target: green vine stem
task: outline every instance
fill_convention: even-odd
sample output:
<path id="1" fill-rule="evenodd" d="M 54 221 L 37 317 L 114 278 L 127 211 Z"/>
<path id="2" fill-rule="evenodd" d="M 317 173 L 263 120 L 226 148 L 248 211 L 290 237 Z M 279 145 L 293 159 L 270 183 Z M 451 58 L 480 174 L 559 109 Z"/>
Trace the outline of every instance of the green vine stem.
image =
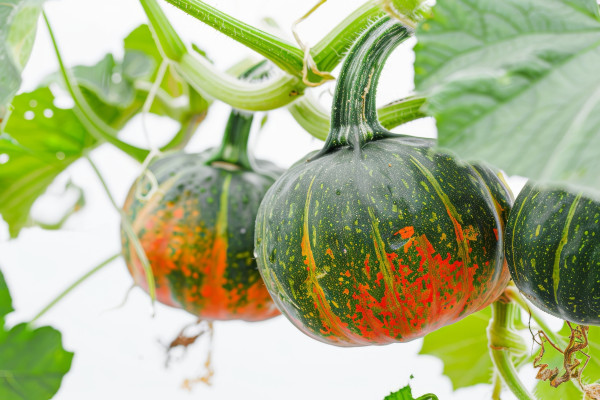
<path id="1" fill-rule="evenodd" d="M 72 291 L 89 278 L 120 257 L 122 255 L 118 253 L 101 262 L 100 264 L 96 266 L 76 280 L 64 290 L 39 312 L 36 315 L 30 322 L 30 324 L 34 324 L 38 320 Z"/>
<path id="2" fill-rule="evenodd" d="M 331 114 L 314 99 L 310 93 L 306 93 L 302 98 L 288 106 L 288 110 L 297 122 L 307 131 L 313 136 L 324 141 L 330 129 L 330 124 Z M 379 121 L 384 128 L 390 129 L 408 122 L 428 116 L 420 110 L 425 102 L 425 97 L 412 97 L 412 96 L 388 104 L 378 109 L 377 112 Z"/>
<path id="3" fill-rule="evenodd" d="M 129 144 L 118 139 L 118 132 L 99 118 L 88 104 L 75 79 L 65 65 L 50 23 L 45 13 L 42 13 L 50 35 L 65 85 L 76 106 L 74 110 L 79 119 L 89 132 L 100 142 L 108 142 L 138 161 L 143 162 L 149 155 L 150 151 Z M 181 127 L 171 140 L 159 150 L 163 151 L 180 148 L 186 144 L 194 133 L 196 129 L 206 116 L 208 103 L 196 93 L 191 92 L 189 104 L 195 104 L 199 107 L 188 107 L 188 109 L 177 107 L 180 118 Z M 157 96 L 161 102 L 161 106 L 174 111 L 176 107 L 171 104 L 168 94 L 162 94 L 159 89 Z M 150 92 L 150 87 L 135 87 Z"/>
<path id="4" fill-rule="evenodd" d="M 302 77 L 302 71 L 304 64 L 304 55 L 301 49 L 287 41 L 242 22 L 214 8 L 199 0 L 165 0 L 169 3 L 222 33 L 254 50 L 288 73 L 297 77 Z M 339 63 L 349 47 L 370 23 L 385 14 L 374 1 L 369 1 L 356 10 L 338 25 L 313 47 L 313 58 L 319 70 L 329 72 Z M 317 75 L 310 78 L 320 79 Z"/>
<path id="5" fill-rule="evenodd" d="M 167 2 L 182 10 L 206 24 L 226 35 L 236 40 L 260 54 L 288 73 L 300 77 L 300 72 L 303 66 L 303 54 L 301 50 L 293 44 L 275 36 L 251 26 L 230 16 L 223 12 L 199 0 L 167 0 Z"/>
<path id="6" fill-rule="evenodd" d="M 261 83 L 252 84 L 235 78 L 217 69 L 207 60 L 195 56 L 179 45 L 181 40 L 161 9 L 156 0 L 140 0 L 147 15 L 158 45 L 162 48 L 166 57 L 170 57 L 180 75 L 195 89 L 207 97 L 220 100 L 238 109 L 252 111 L 266 111 L 284 106 L 296 100 L 304 91 L 306 86 L 299 77 L 302 73 L 302 66 L 292 75 L 287 74 Z M 321 71 L 330 71 L 340 62 L 346 51 L 365 28 L 386 14 L 372 1 L 357 10 L 329 33 L 315 48 L 313 58 Z M 228 16 L 224 21 L 209 12 L 212 8 L 205 4 L 199 12 L 210 20 L 223 22 L 226 31 L 231 29 L 234 19 Z M 274 48 L 267 46 L 262 54 L 273 60 L 271 55 Z M 243 25 L 250 31 L 255 39 L 260 31 L 248 25 Z M 243 43 L 244 31 L 239 31 L 235 38 Z M 293 58 L 290 52 L 285 58 Z M 285 43 L 278 39 L 278 44 Z M 196 2 L 198 6 L 204 3 Z M 286 71 L 293 67 L 286 67 Z M 219 12 L 222 18 L 225 15 Z"/>
<path id="7" fill-rule="evenodd" d="M 252 166 L 248 152 L 248 142 L 254 118 L 254 114 L 244 111 L 233 109 L 230 114 L 224 133 L 221 144 L 212 154 L 206 163 L 223 162 L 247 170 L 252 170 Z M 257 81 L 267 78 L 271 72 L 271 67 L 265 59 L 249 68 L 240 74 L 240 78 L 252 81 Z"/>
<path id="8" fill-rule="evenodd" d="M 518 290 L 514 287 L 508 287 L 505 291 L 505 295 L 511 300 L 515 302 L 521 308 L 528 313 L 531 317 L 536 323 L 553 342 L 558 345 L 565 346 L 566 344 L 563 338 L 556 334 L 547 324 L 540 314 L 530 307 L 523 297 L 519 294 Z"/>
<path id="9" fill-rule="evenodd" d="M 119 207 L 111 193 L 106 182 L 98 168 L 89 155 L 85 155 L 86 158 L 100 182 L 112 205 L 118 212 L 121 218 L 121 223 L 125 233 L 132 242 L 137 255 L 144 269 L 146 276 L 149 294 L 151 298 L 152 304 L 154 306 L 156 298 L 156 286 L 153 272 L 145 252 L 127 216 L 121 207 Z"/>
<path id="10" fill-rule="evenodd" d="M 287 74 L 261 83 L 250 83 L 237 79 L 226 73 L 219 71 L 206 60 L 197 58 L 187 52 L 176 65 L 179 73 L 193 88 L 204 95 L 224 102 L 235 108 L 250 111 L 266 111 L 282 107 L 296 100 L 304 92 L 305 86 L 299 78 Z"/>
<path id="11" fill-rule="evenodd" d="M 497 371 L 505 384 L 519 400 L 536 400 L 524 386 L 519 377 L 512 360 L 512 353 L 521 353 L 527 350 L 520 337 L 513 330 L 514 315 L 520 312 L 520 308 L 514 303 L 510 302 L 505 302 L 505 299 L 501 299 L 493 303 L 492 308 L 492 318 L 488 327 L 487 331 L 490 355 Z"/>
<path id="12" fill-rule="evenodd" d="M 90 133 L 99 141 L 105 141 L 112 144 L 138 161 L 141 162 L 147 157 L 148 151 L 126 143 L 118 139 L 116 131 L 101 120 L 89 106 L 71 74 L 65 65 L 58 47 L 55 36 L 47 15 L 43 11 L 43 16 L 49 33 L 66 87 L 76 105 L 75 112 L 82 123 Z"/>

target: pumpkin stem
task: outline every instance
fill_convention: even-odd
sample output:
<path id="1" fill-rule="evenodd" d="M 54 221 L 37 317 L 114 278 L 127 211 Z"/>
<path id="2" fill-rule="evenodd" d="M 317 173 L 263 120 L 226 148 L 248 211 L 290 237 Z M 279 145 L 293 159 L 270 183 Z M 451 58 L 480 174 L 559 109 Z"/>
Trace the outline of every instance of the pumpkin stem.
<path id="1" fill-rule="evenodd" d="M 210 157 L 207 163 L 222 162 L 234 165 L 247 170 L 253 170 L 248 155 L 248 141 L 254 117 L 253 113 L 236 109 L 232 109 L 226 126 L 221 144 Z M 247 79 L 251 81 L 258 81 L 265 78 L 269 75 L 270 67 L 265 59 L 250 68 L 240 75 L 240 79 Z"/>
<path id="2" fill-rule="evenodd" d="M 505 384 L 519 400 L 535 400 L 523 384 L 520 379 L 514 366 L 511 354 L 516 353 L 517 354 L 522 353 L 527 350 L 520 337 L 513 330 L 514 321 L 515 314 L 521 312 L 516 304 L 512 302 L 504 302 L 507 300 L 502 298 L 492 304 L 492 318 L 487 329 L 488 340 L 490 355 L 497 371 Z"/>
<path id="3" fill-rule="evenodd" d="M 392 134 L 380 125 L 378 120 L 376 104 L 376 89 L 385 61 L 397 46 L 410 36 L 409 31 L 400 24 L 388 17 L 384 17 L 369 27 L 351 49 L 343 65 L 336 87 L 332 109 L 331 128 L 322 154 L 335 148 L 348 145 L 354 148 L 359 148 L 369 141 L 388 137 Z"/>

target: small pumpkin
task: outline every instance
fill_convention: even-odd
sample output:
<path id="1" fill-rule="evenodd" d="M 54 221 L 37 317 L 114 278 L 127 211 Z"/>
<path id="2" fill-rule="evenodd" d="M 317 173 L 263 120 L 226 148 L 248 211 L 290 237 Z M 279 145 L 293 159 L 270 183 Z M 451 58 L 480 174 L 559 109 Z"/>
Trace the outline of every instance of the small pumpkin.
<path id="1" fill-rule="evenodd" d="M 124 211 L 141 243 L 151 266 L 156 286 L 156 299 L 166 305 L 182 308 L 206 320 L 221 320 L 238 319 L 250 321 L 264 320 L 279 314 L 262 281 L 253 256 L 254 223 L 259 205 L 264 195 L 281 171 L 268 162 L 260 160 L 254 162 L 248 157 L 247 144 L 253 115 L 234 110 L 229 119 L 222 144 L 216 151 L 198 154 L 175 153 L 166 156 L 149 165 L 149 174 L 144 174 L 132 187 L 125 202 Z M 123 253 L 129 270 L 136 284 L 148 291 L 147 277 L 131 241 L 122 229 Z M 156 180 L 156 190 L 151 191 L 150 175 Z"/>
<path id="2" fill-rule="evenodd" d="M 352 346 L 411 341 L 485 307 L 501 294 L 509 278 L 503 255 L 503 224 L 511 203 L 510 194 L 496 173 L 484 166 L 473 167 L 444 152 L 435 150 L 434 141 L 392 134 L 378 124 L 375 103 L 375 86 L 385 60 L 398 43 L 408 37 L 406 29 L 385 17 L 373 25 L 354 46 L 342 68 L 335 93 L 331 130 L 323 149 L 296 163 L 268 191 L 258 211 L 255 243 L 259 269 L 268 288 L 282 312 L 304 333 L 323 342 L 341 346 Z"/>
<path id="3" fill-rule="evenodd" d="M 517 197 L 507 225 L 506 255 L 511 275 L 517 287 L 532 303 L 545 312 L 565 320 L 586 325 L 600 325 L 600 202 L 584 193 L 529 181 Z"/>

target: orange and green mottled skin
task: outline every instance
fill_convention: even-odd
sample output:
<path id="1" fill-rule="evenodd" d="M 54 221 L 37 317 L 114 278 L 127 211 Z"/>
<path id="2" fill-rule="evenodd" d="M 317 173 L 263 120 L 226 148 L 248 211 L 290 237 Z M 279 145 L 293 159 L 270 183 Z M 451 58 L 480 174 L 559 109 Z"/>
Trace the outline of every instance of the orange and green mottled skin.
<path id="1" fill-rule="evenodd" d="M 158 180 L 158 189 L 153 193 L 146 193 L 150 186 L 147 179 L 136 182 L 131 189 L 124 206 L 124 210 L 141 242 L 151 265 L 156 283 L 157 300 L 168 305 L 182 308 L 206 320 L 219 320 L 240 319 L 250 321 L 264 320 L 279 314 L 270 297 L 259 275 L 253 255 L 254 222 L 259 203 L 273 181 L 271 177 L 254 172 L 235 168 L 222 168 L 206 164 L 207 155 L 175 153 L 158 160 L 149 167 Z M 128 268 L 137 284 L 147 291 L 147 280 L 142 266 L 132 244 L 122 232 L 123 252 Z M 140 194 L 149 196 L 143 199 Z"/>
<path id="2" fill-rule="evenodd" d="M 488 305 L 501 294 L 510 277 L 503 256 L 503 223 L 496 208 L 499 203 L 510 209 L 510 196 L 495 174 L 481 166 L 477 169 L 489 172 L 485 178 L 471 166 L 460 163 L 447 154 L 433 151 L 430 141 L 400 137 L 369 141 L 360 150 L 344 147 L 310 161 L 297 163 L 272 186 L 262 203 L 257 217 L 256 246 L 259 267 L 268 288 L 282 312 L 307 335 L 325 342 L 342 346 L 407 342 L 460 319 Z M 501 197 L 497 200 L 492 196 L 494 192 Z"/>
<path id="3" fill-rule="evenodd" d="M 506 256 L 512 277 L 519 290 L 535 305 L 544 311 L 565 320 L 586 325 L 600 325 L 600 202 L 581 192 L 572 192 L 566 189 L 529 182 L 518 195 L 508 221 L 506 233 Z"/>

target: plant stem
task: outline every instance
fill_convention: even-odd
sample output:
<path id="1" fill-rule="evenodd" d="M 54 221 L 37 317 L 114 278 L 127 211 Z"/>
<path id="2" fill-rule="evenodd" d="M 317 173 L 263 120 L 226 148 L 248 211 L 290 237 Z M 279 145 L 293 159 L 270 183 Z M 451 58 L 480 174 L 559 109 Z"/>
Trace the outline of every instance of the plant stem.
<path id="1" fill-rule="evenodd" d="M 222 33 L 254 50 L 288 73 L 297 77 L 302 77 L 302 71 L 304 64 L 304 55 L 301 49 L 291 43 L 236 19 L 199 0 L 165 0 L 169 3 Z M 356 10 L 339 24 L 320 41 L 313 49 L 313 58 L 319 70 L 330 72 L 341 60 L 348 49 L 364 29 L 373 21 L 386 15 L 374 1 L 369 1 Z M 315 75 L 311 78 L 320 78 Z"/>
<path id="2" fill-rule="evenodd" d="M 378 82 L 386 60 L 395 48 L 409 36 L 406 28 L 388 17 L 384 17 L 369 27 L 354 45 L 345 60 L 337 83 L 332 107 L 331 128 L 324 147 L 320 155 L 341 146 L 350 146 L 358 150 L 366 142 L 394 135 L 382 127 L 378 119 L 376 104 L 376 91 Z M 353 126 L 357 129 L 347 129 Z"/>
<path id="3" fill-rule="evenodd" d="M 204 96 L 217 99 L 226 103 L 237 109 L 253 111 L 265 111 L 281 107 L 297 99 L 303 92 L 305 86 L 298 77 L 287 75 L 268 81 L 260 83 L 250 83 L 236 78 L 225 72 L 218 71 L 207 59 L 195 57 L 184 48 L 181 52 L 174 50 L 164 53 L 168 58 L 170 53 L 176 54 L 171 60 L 174 64 L 176 71 L 197 91 Z M 159 46 L 170 43 L 169 37 L 177 35 L 174 29 L 155 0 L 140 0 L 148 17 L 156 40 Z"/>
<path id="4" fill-rule="evenodd" d="M 331 114 L 314 99 L 310 93 L 306 93 L 302 98 L 288 106 L 288 110 L 297 122 L 314 137 L 323 140 L 327 137 L 330 127 Z M 379 121 L 384 128 L 391 129 L 395 127 L 414 120 L 428 116 L 420 110 L 425 101 L 424 97 L 412 97 L 412 96 L 388 104 L 378 109 L 377 113 Z"/>
<path id="5" fill-rule="evenodd" d="M 167 2 L 182 10 L 192 16 L 222 33 L 232 38 L 260 54 L 288 73 L 300 77 L 303 65 L 303 54 L 301 50 L 291 43 L 247 24 L 234 18 L 219 10 L 199 0 L 167 0 Z M 144 4 L 148 0 L 141 0 Z"/>
<path id="6" fill-rule="evenodd" d="M 511 359 L 511 351 L 514 347 L 519 345 L 512 336 L 515 336 L 512 331 L 512 325 L 514 318 L 514 313 L 520 310 L 513 304 L 504 302 L 500 300 L 493 303 L 492 308 L 492 318 L 487 329 L 490 355 L 497 371 L 500 375 L 504 383 L 519 400 L 536 400 L 524 386 L 520 379 Z"/>
<path id="7" fill-rule="evenodd" d="M 350 48 L 365 30 L 375 22 L 386 15 L 375 1 L 367 1 L 347 17 L 335 27 L 316 44 L 312 49 L 313 58 L 318 68 L 322 71 L 332 71 L 341 61 Z"/>
<path id="8" fill-rule="evenodd" d="M 267 111 L 281 107 L 290 103 L 302 95 L 305 87 L 301 80 L 295 76 L 285 75 L 260 83 L 249 83 L 235 78 L 214 68 L 209 62 L 186 53 L 182 58 L 180 62 L 176 64 L 177 70 L 188 83 L 200 93 L 210 98 L 214 98 L 224 102 L 238 109 L 252 111 Z"/>
<path id="9" fill-rule="evenodd" d="M 43 12 L 43 16 L 49 32 L 50 36 L 65 84 L 76 105 L 75 112 L 81 122 L 94 137 L 101 142 L 105 141 L 112 144 L 138 161 L 143 161 L 149 152 L 148 151 L 126 143 L 118 139 L 116 131 L 98 117 L 88 104 L 75 81 L 75 78 L 71 76 L 70 72 L 66 67 L 64 63 L 60 52 L 51 26 L 47 15 Z"/>
<path id="10" fill-rule="evenodd" d="M 540 314 L 539 314 L 529 306 L 522 296 L 521 296 L 515 288 L 510 287 L 505 290 L 505 294 L 521 308 L 530 314 L 532 318 L 544 332 L 555 344 L 563 346 L 566 345 L 565 341 L 552 330 L 547 324 Z"/>
<path id="11" fill-rule="evenodd" d="M 500 395 L 501 395 L 502 387 L 502 381 L 498 373 L 494 371 L 493 384 L 493 388 L 492 397 L 491 395 L 492 400 L 501 400 Z"/>
<path id="12" fill-rule="evenodd" d="M 99 264 L 83 275 L 75 281 L 63 291 L 56 297 L 37 314 L 30 322 L 31 325 L 45 314 L 65 297 L 82 283 L 121 256 L 121 252 L 110 257 Z"/>
<path id="13" fill-rule="evenodd" d="M 145 252 L 127 216 L 121 207 L 118 206 L 107 185 L 101 173 L 89 155 L 85 155 L 85 156 L 98 178 L 113 207 L 117 210 L 121 217 L 121 223 L 125 233 L 132 242 L 137 255 L 144 269 L 146 276 L 148 289 L 153 306 L 156 298 L 156 287 L 153 272 Z"/>

